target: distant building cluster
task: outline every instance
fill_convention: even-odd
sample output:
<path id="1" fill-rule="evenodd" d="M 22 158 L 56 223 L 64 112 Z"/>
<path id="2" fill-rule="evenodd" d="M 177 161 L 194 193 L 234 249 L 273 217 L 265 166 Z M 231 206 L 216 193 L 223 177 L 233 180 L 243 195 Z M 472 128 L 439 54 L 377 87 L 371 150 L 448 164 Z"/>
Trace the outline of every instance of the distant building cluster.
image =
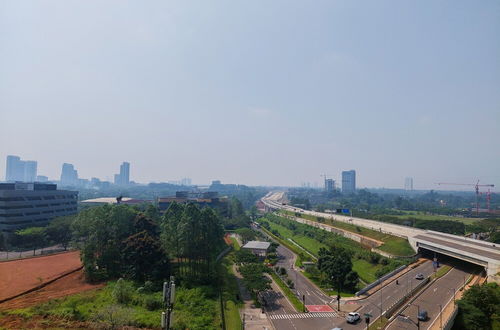
<path id="1" fill-rule="evenodd" d="M 99 179 L 94 177 L 89 180 L 87 179 L 79 178 L 78 172 L 74 165 L 69 163 L 63 163 L 59 180 L 49 180 L 48 176 L 37 175 L 37 161 L 27 160 L 21 160 L 21 158 L 13 155 L 9 155 L 6 162 L 7 164 L 6 168 L 5 181 L 11 183 L 20 182 L 31 183 L 35 182 L 46 183 L 48 182 L 57 183 L 61 186 L 66 187 L 106 188 L 108 188 L 113 183 L 106 181 L 102 181 Z M 121 165 L 119 174 L 115 174 L 114 180 L 114 184 L 121 186 L 126 186 L 133 183 L 130 179 L 130 163 L 124 161 Z"/>
<path id="2" fill-rule="evenodd" d="M 21 160 L 19 156 L 7 155 L 6 177 L 6 181 L 10 181 L 15 182 L 15 181 L 30 182 L 34 182 L 37 177 L 37 162 L 30 160 Z"/>

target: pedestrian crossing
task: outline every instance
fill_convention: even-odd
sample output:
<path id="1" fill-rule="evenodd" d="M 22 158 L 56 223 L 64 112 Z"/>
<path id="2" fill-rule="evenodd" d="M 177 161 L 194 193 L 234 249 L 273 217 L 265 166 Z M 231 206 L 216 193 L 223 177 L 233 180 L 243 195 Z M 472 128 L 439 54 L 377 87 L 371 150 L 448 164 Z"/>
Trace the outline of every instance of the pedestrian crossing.
<path id="1" fill-rule="evenodd" d="M 294 319 L 301 318 L 299 319 L 308 318 L 329 318 L 336 317 L 339 315 L 335 312 L 321 312 L 317 313 L 307 313 L 287 314 L 275 314 L 269 315 L 270 319 Z"/>

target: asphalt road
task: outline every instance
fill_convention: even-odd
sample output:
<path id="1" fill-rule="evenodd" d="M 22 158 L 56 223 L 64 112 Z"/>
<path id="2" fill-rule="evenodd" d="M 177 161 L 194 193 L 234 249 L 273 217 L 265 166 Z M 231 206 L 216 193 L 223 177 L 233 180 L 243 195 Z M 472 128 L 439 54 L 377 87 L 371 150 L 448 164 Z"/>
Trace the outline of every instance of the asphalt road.
<path id="1" fill-rule="evenodd" d="M 340 325 L 343 329 L 359 329 L 365 327 L 364 318 L 364 314 L 368 313 L 372 315 L 371 321 L 380 316 L 380 313 L 386 310 L 398 300 L 406 295 L 418 284 L 422 281 L 415 278 L 416 274 L 421 273 L 426 277 L 430 276 L 434 271 L 431 261 L 427 261 L 414 269 L 409 271 L 398 278 L 398 285 L 395 280 L 381 289 L 364 299 L 356 301 L 363 306 L 357 311 L 361 314 L 362 320 L 355 325 L 349 324 L 344 320 Z"/>
<path id="2" fill-rule="evenodd" d="M 400 314 L 408 317 L 412 320 L 407 320 L 403 317 L 398 317 L 391 323 L 387 329 L 417 329 L 416 325 L 418 310 L 426 310 L 428 313 L 428 321 L 420 321 L 420 329 L 428 329 L 434 321 L 439 322 L 440 306 L 444 307 L 446 303 L 452 299 L 454 293 L 453 289 L 457 290 L 464 284 L 465 279 L 471 274 L 464 269 L 453 268 L 445 275 L 433 283 L 420 295 L 415 300 L 412 304 L 407 306 Z"/>

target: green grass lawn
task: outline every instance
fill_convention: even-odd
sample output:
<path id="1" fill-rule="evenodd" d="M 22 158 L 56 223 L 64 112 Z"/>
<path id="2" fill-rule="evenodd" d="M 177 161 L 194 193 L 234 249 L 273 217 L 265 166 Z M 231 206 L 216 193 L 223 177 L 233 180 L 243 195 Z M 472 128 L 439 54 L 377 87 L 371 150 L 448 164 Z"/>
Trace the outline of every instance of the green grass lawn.
<path id="1" fill-rule="evenodd" d="M 227 329 L 241 329 L 242 325 L 242 322 L 240 317 L 239 308 L 242 308 L 243 303 L 235 298 L 239 295 L 239 290 L 236 278 L 233 272 L 231 258 L 230 254 L 223 259 L 221 265 L 221 276 L 223 280 L 223 290 L 224 312 L 225 320 Z M 235 244 L 238 245 L 237 241 Z"/>
<path id="2" fill-rule="evenodd" d="M 271 271 L 271 275 L 273 279 L 278 285 L 280 287 L 287 298 L 293 306 L 297 312 L 303 312 L 303 305 L 301 301 L 297 298 L 291 290 L 283 281 L 278 275 Z"/>
<path id="3" fill-rule="evenodd" d="M 411 256 L 415 254 L 415 252 L 406 239 L 398 237 L 395 237 L 387 241 L 381 246 L 378 249 L 396 256 Z"/>
<path id="4" fill-rule="evenodd" d="M 230 239 L 232 243 L 233 249 L 237 251 L 240 249 L 240 246 L 237 240 L 235 239 L 237 238 L 231 237 L 230 238 Z"/>
<path id="5" fill-rule="evenodd" d="M 322 222 L 329 225 L 371 238 L 384 242 L 384 244 L 379 247 L 380 250 L 398 256 L 410 256 L 416 254 L 413 250 L 406 239 L 398 237 L 378 231 L 366 228 L 343 222 L 324 218 L 322 218 Z M 318 218 L 310 215 L 301 214 L 301 217 L 313 221 L 318 222 Z M 281 211 L 287 214 L 295 216 L 294 212 L 286 211 Z"/>
<path id="6" fill-rule="evenodd" d="M 284 239 L 291 238 L 295 242 L 317 257 L 319 249 L 322 247 L 328 249 L 328 246 L 312 238 L 301 235 L 294 235 L 292 231 L 285 227 L 270 221 L 265 221 L 269 223 L 271 229 L 277 230 Z M 375 272 L 383 266 L 379 264 L 373 265 L 367 261 L 360 259 L 353 259 L 353 268 L 364 282 L 370 283 L 376 280 L 375 274 Z M 361 245 L 355 242 L 341 237 L 337 237 L 343 241 L 347 241 L 351 247 L 353 246 L 358 249 L 363 249 Z"/>
<path id="7" fill-rule="evenodd" d="M 467 225 L 468 224 L 472 224 L 476 222 L 482 220 L 479 218 L 474 218 L 456 217 L 444 215 L 437 215 L 427 214 L 423 212 L 413 211 L 401 211 L 405 213 L 405 215 L 390 215 L 401 219 L 403 219 L 414 218 L 422 220 L 448 220 L 461 222 Z"/>
<path id="8" fill-rule="evenodd" d="M 375 274 L 378 269 L 382 268 L 382 265 L 378 264 L 374 265 L 365 260 L 361 259 L 355 259 L 357 260 L 353 260 L 353 270 L 357 272 L 359 276 L 364 282 L 369 283 L 374 282 L 377 278 Z"/>

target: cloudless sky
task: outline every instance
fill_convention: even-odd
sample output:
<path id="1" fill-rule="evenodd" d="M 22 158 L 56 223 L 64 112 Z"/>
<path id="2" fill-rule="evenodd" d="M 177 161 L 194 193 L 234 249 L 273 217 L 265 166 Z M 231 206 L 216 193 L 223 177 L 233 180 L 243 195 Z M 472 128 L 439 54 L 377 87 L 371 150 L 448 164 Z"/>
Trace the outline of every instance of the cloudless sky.
<path id="1" fill-rule="evenodd" d="M 301 181 L 321 182 L 323 172 L 338 180 L 342 170 L 356 169 L 358 186 L 379 187 L 402 187 L 406 176 L 414 177 L 414 188 L 434 188 L 437 181 L 493 183 L 500 187 L 500 1 L 401 1 L 232 1 L 11 1 L 0 1 L 0 178 L 5 174 L 5 157 L 10 154 L 38 161 L 38 173 L 59 179 L 62 162 L 73 163 L 82 178 L 111 179 L 122 161 L 131 162 L 131 179 L 139 182 L 162 181 L 191 177 L 194 183 L 207 183 L 213 180 L 254 185 L 300 185 Z"/>

